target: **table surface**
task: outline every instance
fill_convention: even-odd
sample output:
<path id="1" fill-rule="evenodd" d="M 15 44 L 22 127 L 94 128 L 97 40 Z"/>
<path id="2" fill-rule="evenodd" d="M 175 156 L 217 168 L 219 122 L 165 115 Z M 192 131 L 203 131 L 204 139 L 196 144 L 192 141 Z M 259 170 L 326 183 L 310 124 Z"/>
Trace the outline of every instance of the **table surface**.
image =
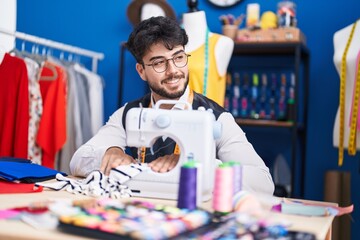
<path id="1" fill-rule="evenodd" d="M 73 239 L 89 239 L 81 236 L 72 235 L 55 230 L 38 230 L 27 224 L 17 220 L 0 220 L 0 239 L 17 239 L 15 240 L 24 239 Z M 326 239 L 330 237 L 331 225 L 334 217 L 330 216 L 322 217 L 313 217 L 294 215 L 289 215 L 271 212 L 270 211 L 268 217 L 274 220 L 285 221 L 291 224 L 289 230 L 302 231 L 313 233 L 315 234 L 317 239 Z M 33 202 L 60 199 L 67 199 L 78 200 L 89 199 L 92 197 L 81 195 L 77 195 L 63 191 L 44 190 L 43 192 L 37 193 L 15 194 L 0 194 L 0 209 L 5 209 L 9 208 L 26 206 Z M 156 199 L 142 199 L 149 201 L 172 206 L 176 206 L 176 201 Z M 211 209 L 211 201 L 204 202 L 202 207 L 208 210 Z M 334 204 L 335 207 L 338 204 Z"/>

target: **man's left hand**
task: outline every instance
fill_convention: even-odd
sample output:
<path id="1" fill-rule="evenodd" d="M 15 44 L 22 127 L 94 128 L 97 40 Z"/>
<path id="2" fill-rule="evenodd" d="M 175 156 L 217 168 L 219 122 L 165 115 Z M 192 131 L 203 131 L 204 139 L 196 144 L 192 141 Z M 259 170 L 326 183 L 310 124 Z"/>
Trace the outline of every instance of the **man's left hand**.
<path id="1" fill-rule="evenodd" d="M 170 154 L 172 155 L 168 155 L 161 157 L 160 157 L 153 161 L 148 164 L 148 165 L 154 172 L 165 173 L 163 172 L 168 172 L 174 168 L 177 164 L 179 160 L 180 155 L 176 154 Z"/>

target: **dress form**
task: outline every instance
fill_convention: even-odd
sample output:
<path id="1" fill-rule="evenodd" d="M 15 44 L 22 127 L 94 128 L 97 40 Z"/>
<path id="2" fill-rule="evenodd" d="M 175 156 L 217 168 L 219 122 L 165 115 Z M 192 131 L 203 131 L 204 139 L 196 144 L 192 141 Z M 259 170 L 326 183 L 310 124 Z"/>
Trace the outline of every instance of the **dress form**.
<path id="1" fill-rule="evenodd" d="M 204 11 L 198 11 L 196 12 L 192 12 L 183 14 L 183 26 L 189 38 L 189 42 L 185 47 L 186 51 L 189 52 L 194 51 L 205 43 L 206 33 L 208 28 L 205 13 Z M 231 58 L 234 46 L 234 41 L 230 38 L 225 36 L 221 36 L 215 47 L 215 56 L 217 64 L 217 68 L 220 74 L 226 74 L 227 69 Z M 214 33 L 210 32 L 209 37 Z"/>
<path id="2" fill-rule="evenodd" d="M 348 148 L 349 144 L 351 107 L 352 105 L 353 94 L 355 83 L 356 73 L 357 67 L 357 58 L 360 51 L 360 21 L 358 21 L 347 53 L 346 60 L 345 98 L 344 119 L 344 140 L 343 144 L 344 148 Z M 334 34 L 333 42 L 334 46 L 334 54 L 333 59 L 336 69 L 340 77 L 341 71 L 341 65 L 342 59 L 350 34 L 353 24 L 341 29 Z M 339 146 L 340 126 L 340 109 L 337 110 L 333 132 L 333 144 L 336 148 Z M 356 148 L 360 150 L 360 134 L 357 134 L 356 141 Z"/>
<path id="3" fill-rule="evenodd" d="M 142 6 L 140 16 L 141 21 L 145 20 L 151 17 L 161 16 L 165 16 L 166 15 L 165 12 L 159 5 L 151 3 L 147 3 Z"/>

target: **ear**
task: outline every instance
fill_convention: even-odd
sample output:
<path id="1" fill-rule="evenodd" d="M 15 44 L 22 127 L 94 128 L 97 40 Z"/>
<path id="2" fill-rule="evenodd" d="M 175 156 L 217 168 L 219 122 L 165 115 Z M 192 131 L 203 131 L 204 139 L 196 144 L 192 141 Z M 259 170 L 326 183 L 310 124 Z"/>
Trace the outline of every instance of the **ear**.
<path id="1" fill-rule="evenodd" d="M 142 79 L 142 80 L 146 81 L 145 72 L 145 70 L 142 64 L 136 63 L 136 69 L 139 75 Z"/>

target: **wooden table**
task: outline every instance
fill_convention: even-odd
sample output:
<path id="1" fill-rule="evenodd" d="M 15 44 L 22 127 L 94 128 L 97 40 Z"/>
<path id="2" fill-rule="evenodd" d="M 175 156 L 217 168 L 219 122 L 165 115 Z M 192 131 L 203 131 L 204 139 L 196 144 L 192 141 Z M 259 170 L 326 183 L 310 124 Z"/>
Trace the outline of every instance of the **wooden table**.
<path id="1" fill-rule="evenodd" d="M 0 239 L 8 239 L 6 240 L 14 239 L 18 240 L 23 239 L 34 239 L 38 240 L 43 239 L 58 239 L 65 240 L 72 239 L 89 239 L 84 237 L 68 234 L 55 230 L 38 230 L 20 221 L 14 220 L 0 220 Z M 290 230 L 311 232 L 315 234 L 317 239 L 331 239 L 331 227 L 334 217 L 330 216 L 324 217 L 311 217 L 281 214 L 271 212 L 269 216 L 273 219 L 291 222 Z M 43 192 L 39 193 L 15 194 L 0 194 L 0 209 L 5 209 L 9 208 L 26 206 L 33 202 L 39 201 L 61 199 L 70 199 L 75 200 L 88 199 L 91 198 L 83 195 L 76 195 L 63 191 L 44 190 Z M 175 201 L 155 199 L 145 199 L 145 200 L 173 206 L 177 205 Z M 209 201 L 204 203 L 204 209 L 211 209 L 211 201 Z"/>

